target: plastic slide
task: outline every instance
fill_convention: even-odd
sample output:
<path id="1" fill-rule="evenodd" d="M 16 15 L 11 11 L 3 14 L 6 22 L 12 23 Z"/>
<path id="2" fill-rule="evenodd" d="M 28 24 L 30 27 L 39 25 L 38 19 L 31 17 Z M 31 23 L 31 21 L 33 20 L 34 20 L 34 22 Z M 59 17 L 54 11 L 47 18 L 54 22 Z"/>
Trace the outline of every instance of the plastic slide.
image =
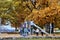
<path id="1" fill-rule="evenodd" d="M 48 33 L 40 27 L 35 24 L 33 25 L 44 33 L 46 34 L 50 34 Z"/>

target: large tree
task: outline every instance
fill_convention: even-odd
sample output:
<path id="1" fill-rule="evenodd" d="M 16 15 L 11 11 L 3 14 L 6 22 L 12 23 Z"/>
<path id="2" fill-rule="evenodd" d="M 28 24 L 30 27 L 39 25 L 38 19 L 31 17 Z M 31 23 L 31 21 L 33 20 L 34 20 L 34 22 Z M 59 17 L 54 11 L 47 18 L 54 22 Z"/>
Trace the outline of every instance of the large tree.
<path id="1" fill-rule="evenodd" d="M 30 14 L 31 11 L 27 8 L 28 7 L 23 5 L 25 4 L 23 0 L 2 0 L 4 1 L 0 0 L 0 17 L 2 18 L 2 22 L 4 25 L 4 20 L 8 20 L 9 18 L 10 22 L 11 20 L 12 26 L 19 27 L 22 22 L 24 22 L 25 17 Z"/>
<path id="2" fill-rule="evenodd" d="M 58 2 L 60 1 L 56 0 L 8 0 L 10 1 L 5 0 L 1 1 L 3 0 L 0 0 L 0 13 L 2 20 L 5 19 L 9 19 L 11 22 L 13 26 L 17 27 L 21 26 L 19 25 L 26 20 L 33 20 L 36 24 L 44 26 L 43 25 L 47 22 L 54 22 L 56 25 L 57 26 L 59 27 L 60 23 L 60 6 L 58 5 L 59 3 Z M 37 20 L 38 20 L 38 21 L 37 22 Z"/>
<path id="3" fill-rule="evenodd" d="M 37 24 L 41 26 L 42 26 L 46 23 L 48 22 L 53 23 L 51 22 L 55 23 L 55 26 L 58 27 L 59 27 L 60 23 L 59 19 L 60 21 L 60 15 L 59 17 L 60 13 L 60 6 L 58 5 L 59 1 L 60 0 L 36 0 L 38 1 L 35 6 L 34 11 L 33 9 L 30 15 L 28 15 L 28 18 L 27 16 L 25 20 L 32 20 Z M 38 20 L 38 21 L 37 22 L 37 20 Z"/>

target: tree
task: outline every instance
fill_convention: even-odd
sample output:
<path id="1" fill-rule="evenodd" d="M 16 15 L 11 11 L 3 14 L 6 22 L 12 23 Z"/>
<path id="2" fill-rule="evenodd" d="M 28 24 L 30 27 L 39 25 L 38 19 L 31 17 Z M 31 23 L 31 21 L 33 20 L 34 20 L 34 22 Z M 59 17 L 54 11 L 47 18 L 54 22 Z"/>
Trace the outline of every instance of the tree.
<path id="1" fill-rule="evenodd" d="M 35 1 L 31 0 L 17 0 L 5 1 L 7 0 L 4 1 L 0 0 L 0 15 L 2 19 L 4 19 L 8 20 L 9 19 L 11 21 L 12 25 L 16 27 L 16 28 L 20 26 L 20 24 L 26 20 L 32 20 L 37 24 L 42 26 L 47 22 L 53 22 L 57 25 L 55 26 L 59 26 L 60 22 L 59 19 L 60 21 L 60 6 L 58 4 L 59 1 L 57 0 L 33 0 Z M 38 21 L 37 22 L 37 20 L 38 20 Z"/>
<path id="2" fill-rule="evenodd" d="M 15 0 L 9 1 L 3 0 L 5 1 L 0 0 L 0 5 L 1 3 L 0 7 L 0 11 L 1 15 L 0 16 L 2 19 L 2 21 L 7 20 L 9 19 L 11 22 L 13 27 L 14 25 L 16 28 L 20 26 L 21 22 L 24 22 L 24 18 L 28 15 L 29 15 L 31 11 L 25 6 L 24 5 L 23 0 Z"/>
<path id="3" fill-rule="evenodd" d="M 58 27 L 60 23 L 59 23 L 59 21 L 58 21 L 60 18 L 58 17 L 60 13 L 59 14 L 60 6 L 58 6 L 58 1 L 57 0 L 52 0 L 52 1 L 51 0 L 45 0 L 45 1 L 42 1 L 42 3 L 40 3 L 41 2 L 41 0 L 40 0 L 40 2 L 39 2 L 39 0 L 38 0 L 38 3 L 37 3 L 36 6 L 38 3 L 40 4 L 38 5 L 39 7 L 41 8 L 38 10 L 38 9 L 33 10 L 33 12 L 30 15 L 28 15 L 28 17 L 27 16 L 25 20 L 33 20 L 37 24 L 41 26 L 43 26 L 46 22 L 51 22 L 51 23 L 53 22 L 57 28 Z M 41 5 L 39 6 L 39 5 Z M 40 6 L 41 6 L 41 7 Z M 38 20 L 38 21 L 37 21 Z"/>

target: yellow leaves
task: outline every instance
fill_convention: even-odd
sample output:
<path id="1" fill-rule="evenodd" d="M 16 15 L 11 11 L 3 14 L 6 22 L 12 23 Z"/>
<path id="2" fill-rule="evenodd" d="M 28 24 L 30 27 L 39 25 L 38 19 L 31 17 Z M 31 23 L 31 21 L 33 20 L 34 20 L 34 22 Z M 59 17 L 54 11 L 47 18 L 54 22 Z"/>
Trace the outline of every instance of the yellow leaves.
<path id="1" fill-rule="evenodd" d="M 57 5 L 57 0 L 36 0 L 37 2 L 35 6 L 37 8 L 39 5 L 41 9 L 40 10 L 35 9 L 34 6 L 32 5 L 31 1 L 29 1 L 28 2 L 26 1 L 26 2 L 24 2 L 22 4 L 24 7 L 26 7 L 25 9 L 23 9 L 23 12 L 20 12 L 21 14 L 19 14 L 20 16 L 18 18 L 22 17 L 21 18 L 25 18 L 25 20 L 33 20 L 36 24 L 44 25 L 46 23 L 47 20 L 48 22 L 53 22 L 55 20 L 57 21 L 57 19 L 59 20 L 59 17 L 60 17 L 60 6 Z M 28 11 L 29 9 L 26 7 L 26 3 L 29 6 L 29 8 L 33 9 L 33 11 L 30 13 L 30 15 L 26 14 L 31 11 Z M 48 7 L 45 6 L 47 5 L 47 1 L 49 6 Z M 18 3 L 16 3 L 17 6 L 19 4 L 19 2 Z M 20 15 L 23 14 L 23 16 Z M 55 16 L 57 19 L 55 19 Z M 21 8 L 23 8 L 22 6 Z M 59 14 L 57 15 L 57 13 Z M 21 21 L 22 19 L 20 20 Z M 60 24 L 60 23 L 57 23 Z M 26 18 L 25 17 L 26 17 Z"/>
<path id="2" fill-rule="evenodd" d="M 58 11 L 60 11 L 60 6 L 57 6 Z"/>
<path id="3" fill-rule="evenodd" d="M 8 10 L 8 8 L 0 8 L 0 10 Z"/>
<path id="4" fill-rule="evenodd" d="M 60 6 L 60 0 L 58 1 L 58 5 Z"/>
<path id="5" fill-rule="evenodd" d="M 15 1 L 17 2 L 14 1 L 12 2 L 14 6 L 19 6 L 20 3 L 21 5 L 21 1 Z M 22 4 L 23 4 L 23 3 L 22 2 Z"/>
<path id="6" fill-rule="evenodd" d="M 10 2 L 11 1 L 13 0 L 6 0 Z"/>
<path id="7" fill-rule="evenodd" d="M 1 18 L 12 19 L 13 19 L 15 18 L 8 14 L 3 14 L 2 13 Z"/>
<path id="8" fill-rule="evenodd" d="M 47 6 L 44 10 L 44 12 L 46 12 L 47 13 L 51 11 L 52 10 L 48 7 Z"/>
<path id="9" fill-rule="evenodd" d="M 41 0 L 36 0 L 36 6 L 35 4 L 36 8 L 40 5 L 41 5 Z"/>
<path id="10" fill-rule="evenodd" d="M 39 17 L 43 18 L 44 16 L 45 18 L 45 14 L 40 12 Z"/>
<path id="11" fill-rule="evenodd" d="M 27 3 L 25 2 L 23 2 L 23 6 L 26 6 Z"/>
<path id="12" fill-rule="evenodd" d="M 33 8 L 32 13 L 37 13 L 39 11 L 35 9 L 34 10 Z"/>
<path id="13" fill-rule="evenodd" d="M 60 6 L 57 6 L 57 0 L 36 0 L 36 2 L 37 2 L 35 6 L 37 8 L 34 8 L 33 3 L 32 5 L 31 1 L 26 2 L 28 1 L 18 0 L 13 0 L 11 4 L 12 5 L 8 7 L 8 8 L 11 7 L 11 8 L 12 9 L 13 6 L 14 8 L 15 6 L 15 10 L 13 10 L 8 9 L 12 12 L 10 13 L 12 14 L 2 14 L 1 17 L 6 18 L 8 18 L 9 20 L 9 18 L 13 20 L 11 20 L 12 22 L 15 21 L 19 24 L 18 21 L 21 22 L 20 23 L 24 21 L 24 19 L 27 20 L 32 20 L 37 24 L 41 24 L 42 25 L 46 23 L 46 21 L 50 21 L 50 22 L 54 21 L 55 16 L 56 18 L 58 18 L 59 21 L 60 13 Z M 8 10 L 7 8 L 2 8 L 0 10 Z M 48 7 L 46 7 L 47 3 L 48 1 Z M 32 12 L 28 9 L 30 8 L 32 10 Z M 56 17 L 56 15 L 58 12 L 58 16 Z M 28 4 L 28 6 L 29 8 L 27 8 L 26 4 L 27 6 Z M 7 5 L 3 6 L 5 7 Z M 37 9 L 40 8 L 39 10 Z M 10 3 L 8 4 L 10 5 Z M 4 4 L 4 3 L 3 2 L 3 4 Z M 16 21 L 16 20 L 17 20 L 17 21 Z"/>
<path id="14" fill-rule="evenodd" d="M 15 2 L 15 6 L 20 4 L 19 3 L 19 2 Z"/>
<path id="15" fill-rule="evenodd" d="M 20 3 L 19 2 L 15 2 L 16 5 Z"/>
<path id="16" fill-rule="evenodd" d="M 54 21 L 57 14 L 58 12 L 59 16 L 58 14 L 58 20 L 60 16 L 59 17 L 60 13 L 59 10 L 60 12 L 60 7 L 56 5 L 57 3 L 54 4 L 55 3 L 49 4 L 52 6 L 46 7 L 43 9 L 39 10 L 33 9 L 32 13 L 29 15 L 30 16 L 26 18 L 32 20 L 37 24 L 41 23 L 39 24 L 43 25 L 47 22 L 46 21 L 50 22 L 54 22 L 55 23 Z M 38 5 L 39 4 L 35 5 L 38 6 Z M 52 1 L 55 2 L 57 1 Z M 49 0 L 50 1 L 52 0 Z M 54 5 L 54 6 L 53 7 L 53 5 Z M 32 17 L 32 15 L 33 15 L 33 16 Z M 38 21 L 37 22 L 37 20 L 38 20 Z M 56 19 L 56 21 L 57 21 L 57 20 Z M 47 0 L 47 1 L 48 1 L 48 0 Z"/>
<path id="17" fill-rule="evenodd" d="M 26 11 L 28 12 L 30 10 L 27 8 L 23 10 Z"/>

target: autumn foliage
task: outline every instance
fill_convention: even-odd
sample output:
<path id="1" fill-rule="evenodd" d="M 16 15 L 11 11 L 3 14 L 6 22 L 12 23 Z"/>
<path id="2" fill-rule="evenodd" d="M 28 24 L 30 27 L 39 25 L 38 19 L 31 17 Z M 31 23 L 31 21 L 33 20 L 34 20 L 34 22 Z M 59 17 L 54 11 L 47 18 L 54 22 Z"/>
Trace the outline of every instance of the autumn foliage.
<path id="1" fill-rule="evenodd" d="M 9 20 L 11 21 L 12 25 L 12 26 L 19 27 L 21 23 L 22 23 L 26 20 L 30 21 L 31 20 L 32 20 L 37 24 L 41 26 L 44 26 L 45 24 L 45 23 L 49 22 L 53 23 L 52 22 L 57 26 L 55 27 L 59 27 L 60 25 L 60 9 L 59 0 L 35 0 L 34 4 L 33 1 L 29 0 L 13 0 L 11 1 L 3 1 L 5 2 L 1 1 L 0 2 L 1 6 L 0 4 L 0 14 L 1 12 L 0 17 L 4 20 L 10 19 Z"/>
<path id="2" fill-rule="evenodd" d="M 51 0 L 53 1 L 49 0 L 45 0 L 44 3 L 48 2 L 49 4 L 47 8 L 46 4 L 47 5 L 46 3 L 45 6 L 40 4 L 38 4 L 42 6 L 41 9 L 37 10 L 38 9 L 34 9 L 30 15 L 25 19 L 28 20 L 32 20 L 37 24 L 41 26 L 45 25 L 45 23 L 50 22 L 50 23 L 54 23 L 56 27 L 59 27 L 59 21 L 57 20 L 60 20 L 60 17 L 57 17 L 60 15 L 59 11 L 60 13 L 60 6 L 58 6 L 58 1 L 56 0 Z"/>

